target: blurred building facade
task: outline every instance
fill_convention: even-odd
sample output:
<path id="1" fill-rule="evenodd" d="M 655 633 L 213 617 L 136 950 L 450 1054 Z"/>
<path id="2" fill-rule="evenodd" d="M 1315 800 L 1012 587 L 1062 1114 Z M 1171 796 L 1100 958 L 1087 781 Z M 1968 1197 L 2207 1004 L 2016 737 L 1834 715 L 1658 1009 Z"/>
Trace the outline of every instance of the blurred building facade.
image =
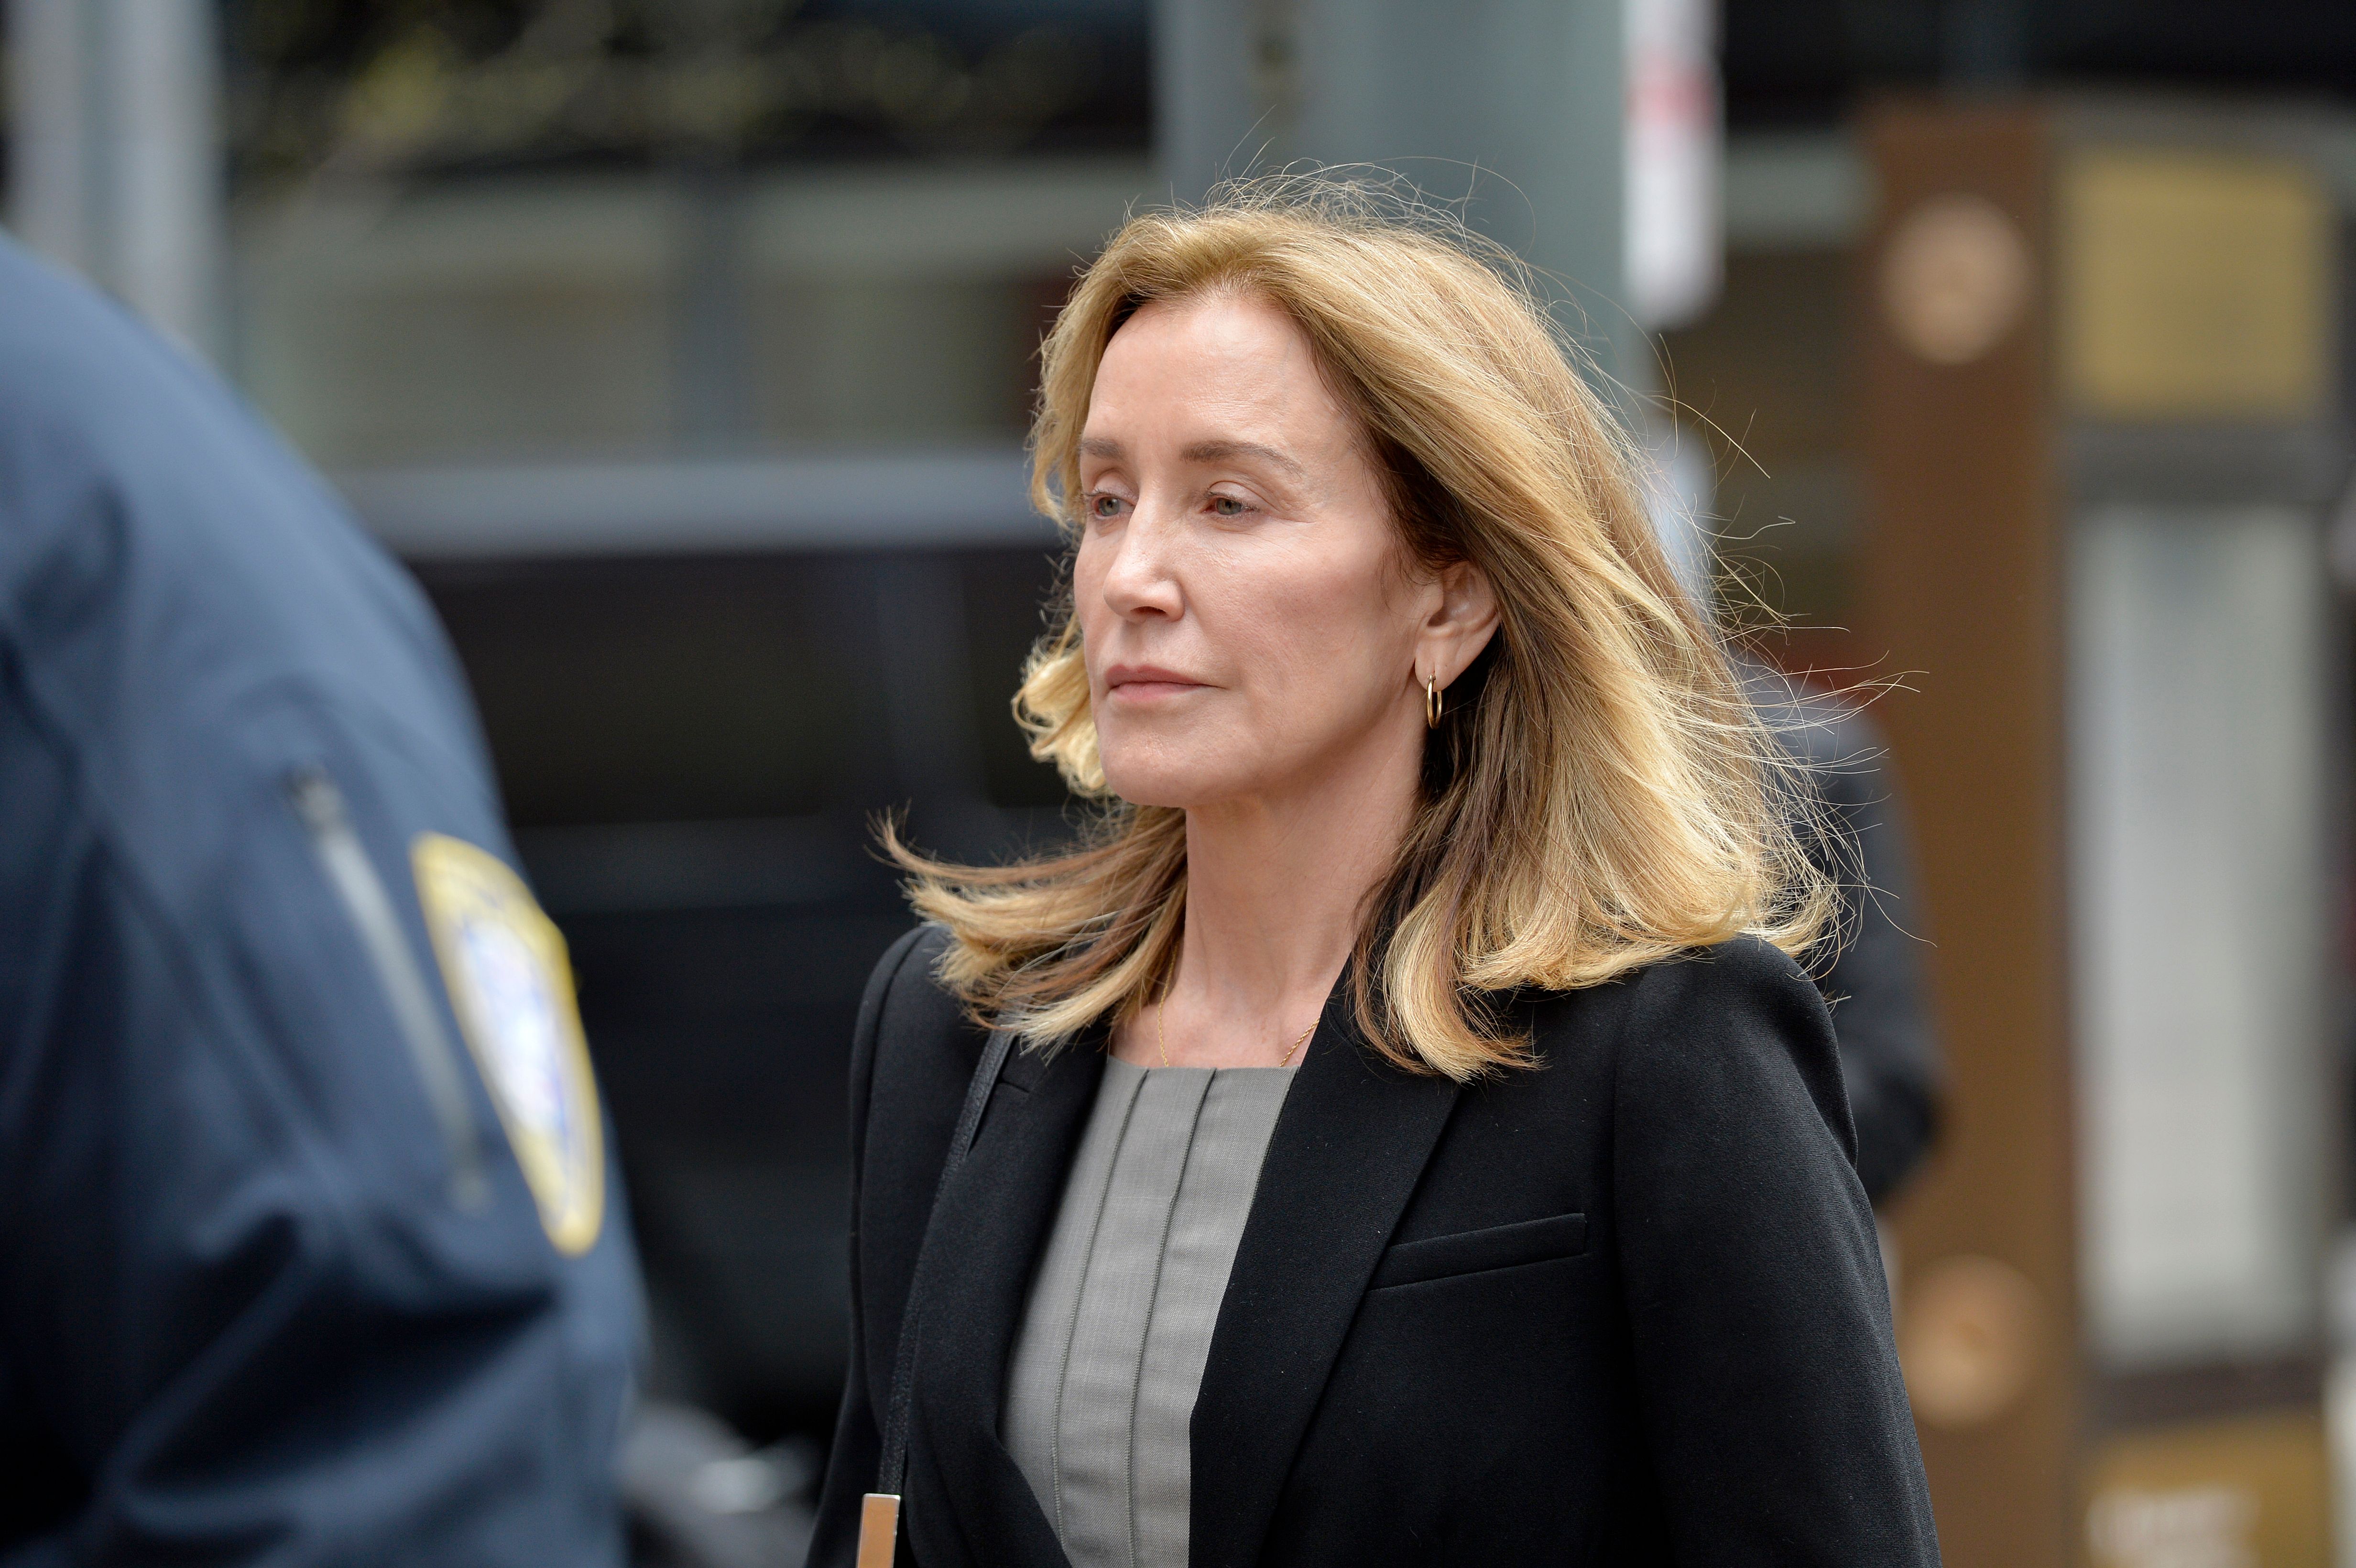
<path id="1" fill-rule="evenodd" d="M 2330 1115 L 2346 987 L 2327 946 L 2264 966 L 2341 916 L 2335 773 L 2349 733 L 2344 617 L 2322 598 L 2319 519 L 2346 453 L 2347 283 L 2327 265 L 2311 319 L 2321 380 L 2297 419 L 2085 415 L 2054 341 L 2066 249 L 2043 227 L 2084 113 L 2037 106 L 2122 99 L 2183 106 L 2196 151 L 2270 132 L 2336 248 L 2356 210 L 2356 22 L 2332 5 L 1823 0 L 1490 0 L 1467 7 L 1327 0 L 11 0 L 9 221 L 220 360 L 427 583 L 469 667 L 534 881 L 569 937 L 633 1192 L 659 1324 L 654 1392 L 716 1412 L 752 1444 L 824 1434 L 842 1358 L 842 1051 L 865 968 L 906 919 L 868 845 L 873 813 L 905 806 L 919 843 L 969 856 L 1062 832 L 1064 793 L 1022 750 L 1005 705 L 1057 572 L 1054 532 L 1028 509 L 1020 450 L 1038 336 L 1077 266 L 1133 203 L 1197 196 L 1218 176 L 1301 159 L 1389 164 L 1549 272 L 1575 332 L 1639 416 L 1709 455 L 1730 611 L 1753 593 L 1796 623 L 1761 648 L 1835 681 L 1901 677 L 1883 711 L 1922 818 L 1958 1118 L 1922 1192 L 1894 1215 L 1909 1360 L 1971 1385 L 1956 1401 L 1917 1388 L 1954 1563 L 2314 1562 L 2268 1535 L 2254 1558 L 2166 1556 L 2244 1518 L 2229 1483 L 2137 1479 L 2134 1434 L 2315 1408 L 2329 1337 L 2321 1267 L 2349 1116 Z M 2099 1074 L 2152 1083 L 2156 1059 L 2083 981 L 2101 944 L 2079 891 L 2105 885 L 2114 911 L 2181 895 L 2231 928 L 2107 996 L 2212 962 L 2239 1049 L 2190 1091 L 2252 1094 L 2223 1161 L 2245 1186 L 2216 1287 L 2224 1317 L 2276 1312 L 2257 1339 L 2117 1352 L 2097 1216 L 2143 1190 L 2100 1150 Z M 2017 266 L 2014 312 L 1978 354 L 1941 361 L 1896 339 L 1885 298 L 1902 204 L 1977 192 L 2016 233 L 2017 258 L 1929 261 L 1933 294 Z M 2211 768 L 2149 830 L 2253 813 L 2284 826 L 2210 865 L 2105 851 L 2078 828 L 2135 805 L 2139 777 Z M 1972 149 L 1968 104 L 2014 105 L 2048 142 L 1928 175 L 1907 136 Z M 2020 450 L 2018 490 L 1941 512 L 1919 496 L 1985 474 L 1905 465 L 1994 439 Z M 2138 516 L 2190 487 L 2244 528 Z M 2014 376 L 1949 422 L 1938 399 L 1993 365 Z M 2171 1393 L 2143 1372 L 2222 1368 L 2226 1394 Z M 2014 1013 L 1982 1005 L 1991 970 L 2027 989 Z M 2082 447 L 2144 485 L 2087 485 Z M 2110 714 L 2141 715 L 2106 752 L 2083 742 Z"/>

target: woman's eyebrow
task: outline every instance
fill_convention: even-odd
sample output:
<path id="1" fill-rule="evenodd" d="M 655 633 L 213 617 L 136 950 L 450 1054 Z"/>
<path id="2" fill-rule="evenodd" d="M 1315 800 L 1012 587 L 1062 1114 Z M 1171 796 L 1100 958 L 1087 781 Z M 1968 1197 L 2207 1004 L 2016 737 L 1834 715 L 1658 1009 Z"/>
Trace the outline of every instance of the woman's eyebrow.
<path id="1" fill-rule="evenodd" d="M 1081 455 L 1117 459 L 1124 455 L 1124 450 L 1119 442 L 1103 437 L 1083 437 L 1078 445 L 1078 451 Z"/>
<path id="2" fill-rule="evenodd" d="M 1181 454 L 1183 461 L 1195 464 L 1217 462 L 1242 457 L 1258 458 L 1298 478 L 1306 476 L 1301 464 L 1283 452 L 1260 443 L 1237 441 L 1211 441 L 1195 443 L 1184 448 Z"/>

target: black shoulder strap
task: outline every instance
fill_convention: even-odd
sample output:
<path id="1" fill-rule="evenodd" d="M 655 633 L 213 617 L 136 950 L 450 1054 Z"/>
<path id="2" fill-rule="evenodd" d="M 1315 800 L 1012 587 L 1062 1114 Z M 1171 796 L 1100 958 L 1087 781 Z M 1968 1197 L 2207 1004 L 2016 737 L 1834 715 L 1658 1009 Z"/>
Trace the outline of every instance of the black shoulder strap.
<path id="1" fill-rule="evenodd" d="M 890 1499 L 888 1530 L 895 1535 L 898 1499 L 905 1481 L 911 1407 L 922 1327 L 921 1307 L 935 1252 L 934 1232 L 940 1195 L 970 1150 L 989 1099 L 1011 1048 L 1012 1035 L 1002 1029 L 991 1033 L 970 1081 L 927 1216 L 904 1312 L 894 1368 L 889 1406 L 884 1426 L 878 1479 L 863 1517 L 859 1563 L 891 1561 L 888 1541 L 880 1558 L 871 1559 L 867 1520 L 876 1520 L 878 1500 Z"/>

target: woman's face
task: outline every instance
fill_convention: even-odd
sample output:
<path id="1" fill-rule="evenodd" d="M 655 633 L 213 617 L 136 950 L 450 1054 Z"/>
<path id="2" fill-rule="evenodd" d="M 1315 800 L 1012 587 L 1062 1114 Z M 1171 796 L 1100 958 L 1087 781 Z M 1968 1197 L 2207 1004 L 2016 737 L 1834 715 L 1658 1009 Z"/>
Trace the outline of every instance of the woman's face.
<path id="1" fill-rule="evenodd" d="M 1255 297 L 1221 294 L 1142 307 L 1110 340 L 1094 384 L 1079 455 L 1083 529 L 1075 568 L 1076 603 L 1106 777 L 1114 793 L 1133 803 L 1194 808 L 1334 784 L 1365 765 L 1404 763 L 1411 782 L 1423 736 L 1421 674 L 1437 672 L 1444 687 L 1478 651 L 1495 618 L 1478 572 L 1462 566 L 1435 576 L 1409 563 L 1357 428 L 1324 382 L 1307 338 L 1278 306 Z"/>

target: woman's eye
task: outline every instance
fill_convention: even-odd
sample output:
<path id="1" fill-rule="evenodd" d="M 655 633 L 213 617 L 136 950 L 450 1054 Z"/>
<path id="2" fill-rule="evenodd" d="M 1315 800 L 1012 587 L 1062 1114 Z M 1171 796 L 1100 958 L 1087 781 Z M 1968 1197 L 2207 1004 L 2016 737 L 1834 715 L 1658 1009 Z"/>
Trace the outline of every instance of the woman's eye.
<path id="1" fill-rule="evenodd" d="M 1110 518 L 1118 516 L 1121 502 L 1119 496 L 1100 493 L 1089 498 L 1091 513 L 1098 518 Z"/>
<path id="2" fill-rule="evenodd" d="M 1240 517 L 1249 509 L 1247 504 L 1233 496 L 1213 496 L 1212 500 L 1212 508 L 1215 516 L 1225 518 Z"/>

